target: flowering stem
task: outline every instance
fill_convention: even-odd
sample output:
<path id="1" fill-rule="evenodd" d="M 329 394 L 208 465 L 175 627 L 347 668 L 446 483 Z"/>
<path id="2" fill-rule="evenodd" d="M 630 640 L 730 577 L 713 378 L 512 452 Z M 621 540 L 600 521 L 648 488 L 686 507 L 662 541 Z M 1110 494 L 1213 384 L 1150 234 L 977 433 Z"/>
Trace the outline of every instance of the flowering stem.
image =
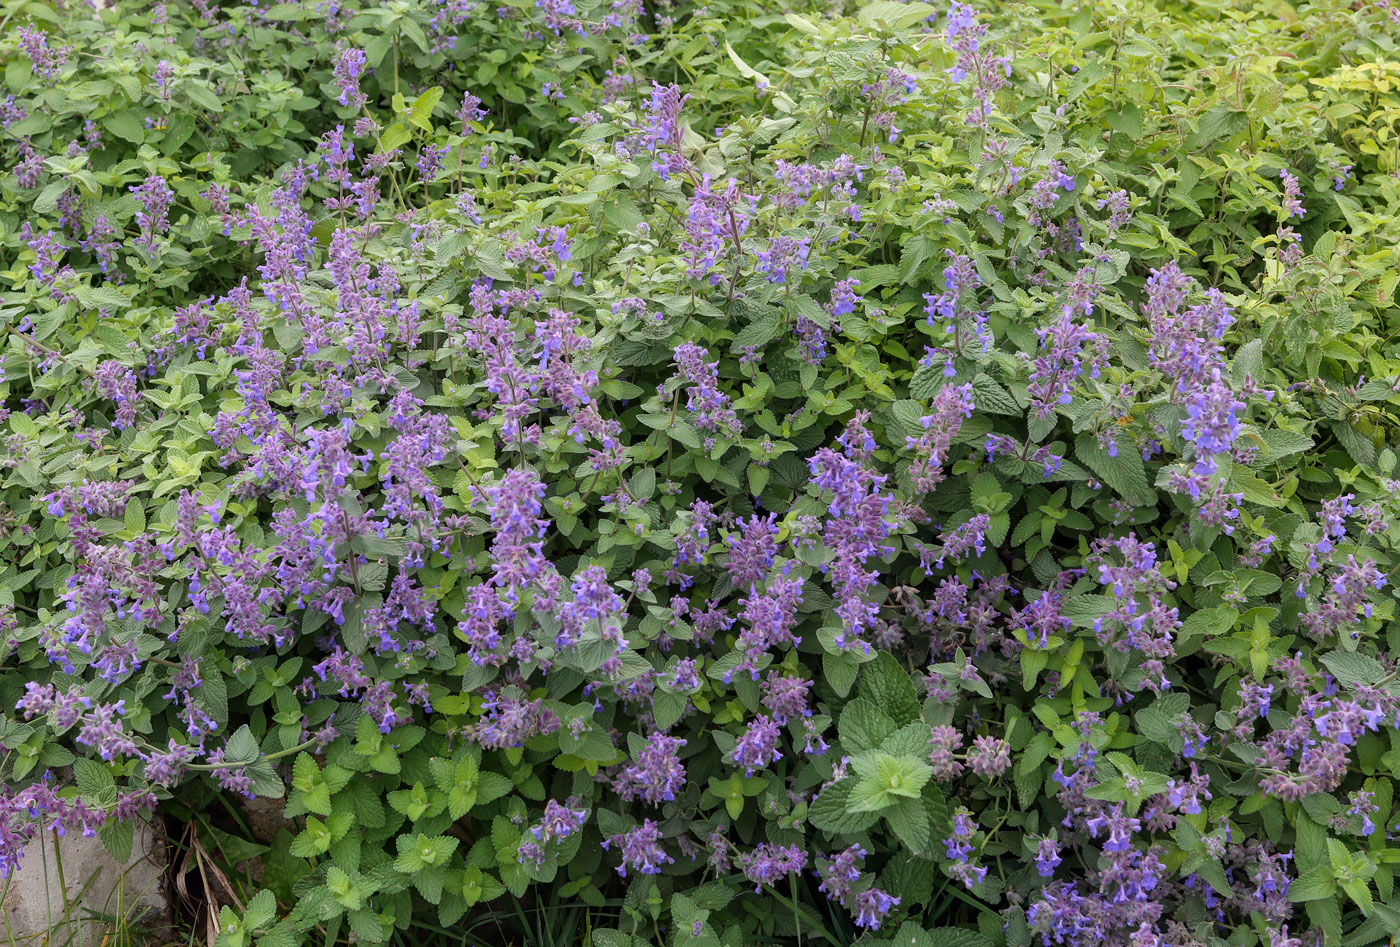
<path id="1" fill-rule="evenodd" d="M 342 506 L 342 521 L 346 537 L 347 550 L 349 558 L 352 580 L 357 596 L 362 592 L 358 573 L 357 557 L 352 547 L 352 536 L 348 514 Z"/>
<path id="2" fill-rule="evenodd" d="M 14 335 L 22 340 L 27 344 L 32 346 L 46 353 L 57 357 L 61 360 L 66 361 L 67 357 L 61 352 L 25 335 L 13 326 L 6 327 L 10 334 Z"/>
<path id="3" fill-rule="evenodd" d="M 191 763 L 184 764 L 185 768 L 193 770 L 208 771 L 227 769 L 242 768 L 259 761 L 271 761 L 283 758 L 297 753 L 314 746 L 317 742 L 313 739 L 292 747 L 261 756 L 259 760 L 245 762 L 241 761 L 226 761 L 218 763 L 197 764 Z"/>
<path id="4" fill-rule="evenodd" d="M 665 479 L 669 481 L 671 477 L 671 463 L 674 440 L 668 437 L 668 441 L 666 471 Z M 673 395 L 673 400 L 668 428 L 674 426 L 678 406 L 679 392 L 679 387 Z"/>
<path id="5" fill-rule="evenodd" d="M 456 458 L 459 467 L 468 478 L 472 485 L 478 493 L 484 495 L 480 484 L 471 471 L 462 461 L 460 457 Z"/>

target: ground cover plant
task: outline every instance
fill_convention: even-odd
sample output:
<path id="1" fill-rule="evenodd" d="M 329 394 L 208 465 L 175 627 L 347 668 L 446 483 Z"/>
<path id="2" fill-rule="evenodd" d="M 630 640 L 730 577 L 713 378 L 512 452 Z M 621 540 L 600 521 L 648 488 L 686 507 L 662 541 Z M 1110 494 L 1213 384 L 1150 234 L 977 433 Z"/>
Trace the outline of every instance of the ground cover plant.
<path id="1" fill-rule="evenodd" d="M 1383 943 L 1400 928 L 1396 568 L 1400 349 L 1396 270 L 1400 12 L 1385 2 L 811 4 L 304 0 L 296 3 L 4 4 L 0 397 L 0 876 L 42 832 L 94 834 L 120 859 L 131 850 L 133 821 L 158 816 L 228 873 L 186 935 L 230 947 L 349 943 L 868 944 L 1302 947 Z M 262 843 L 240 828 L 254 798 L 288 820 Z"/>

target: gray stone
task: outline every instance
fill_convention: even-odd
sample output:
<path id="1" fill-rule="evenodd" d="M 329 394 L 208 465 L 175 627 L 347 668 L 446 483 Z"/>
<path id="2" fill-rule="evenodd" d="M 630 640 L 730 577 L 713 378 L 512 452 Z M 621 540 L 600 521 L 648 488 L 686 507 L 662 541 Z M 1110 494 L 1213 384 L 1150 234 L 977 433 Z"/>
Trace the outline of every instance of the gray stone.
<path id="1" fill-rule="evenodd" d="M 73 831 L 58 840 L 49 832 L 29 843 L 16 871 L 12 872 L 2 905 L 3 922 L 0 926 L 0 942 L 48 947 L 99 947 L 123 917 L 128 928 L 167 928 L 171 920 L 163 876 L 166 846 L 149 824 L 137 821 L 131 859 L 121 866 L 108 854 L 98 838 L 85 838 Z"/>

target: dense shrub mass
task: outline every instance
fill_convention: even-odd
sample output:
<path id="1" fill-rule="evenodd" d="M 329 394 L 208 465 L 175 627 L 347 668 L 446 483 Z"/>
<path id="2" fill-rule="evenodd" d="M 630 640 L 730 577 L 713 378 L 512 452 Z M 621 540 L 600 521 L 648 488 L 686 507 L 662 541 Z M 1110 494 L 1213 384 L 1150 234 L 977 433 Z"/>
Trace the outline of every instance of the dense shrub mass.
<path id="1" fill-rule="evenodd" d="M 5 6 L 0 378 L 0 875 L 41 832 L 96 834 L 120 858 L 155 809 L 185 823 L 223 947 L 385 942 L 402 932 L 541 943 L 560 933 L 604 947 L 800 942 L 1131 947 L 1370 945 L 1400 929 L 1394 779 L 1400 776 L 1400 625 L 1395 620 L 1400 352 L 1396 241 L 1400 234 L 1400 14 L 1385 1 L 931 5 L 874 0 L 861 6 L 568 0 L 160 3 L 98 11 L 70 2 Z M 240 797 L 284 799 L 287 827 L 262 846 L 241 829 Z"/>

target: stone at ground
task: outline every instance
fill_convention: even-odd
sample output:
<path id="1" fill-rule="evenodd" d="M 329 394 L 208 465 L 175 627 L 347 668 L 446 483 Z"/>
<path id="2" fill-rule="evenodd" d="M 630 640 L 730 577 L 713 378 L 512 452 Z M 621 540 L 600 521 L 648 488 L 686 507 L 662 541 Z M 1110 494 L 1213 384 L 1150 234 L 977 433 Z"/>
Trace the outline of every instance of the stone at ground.
<path id="1" fill-rule="evenodd" d="M 148 823 L 137 822 L 131 858 L 126 865 L 117 864 L 97 838 L 85 838 L 76 832 L 57 839 L 48 833 L 30 843 L 12 876 L 3 903 L 0 941 L 18 946 L 47 944 L 56 947 L 98 947 L 115 926 L 116 918 L 125 917 L 128 927 L 159 928 L 169 925 L 169 906 L 165 897 L 163 874 L 165 845 Z M 60 859 L 64 884 L 60 884 Z"/>

